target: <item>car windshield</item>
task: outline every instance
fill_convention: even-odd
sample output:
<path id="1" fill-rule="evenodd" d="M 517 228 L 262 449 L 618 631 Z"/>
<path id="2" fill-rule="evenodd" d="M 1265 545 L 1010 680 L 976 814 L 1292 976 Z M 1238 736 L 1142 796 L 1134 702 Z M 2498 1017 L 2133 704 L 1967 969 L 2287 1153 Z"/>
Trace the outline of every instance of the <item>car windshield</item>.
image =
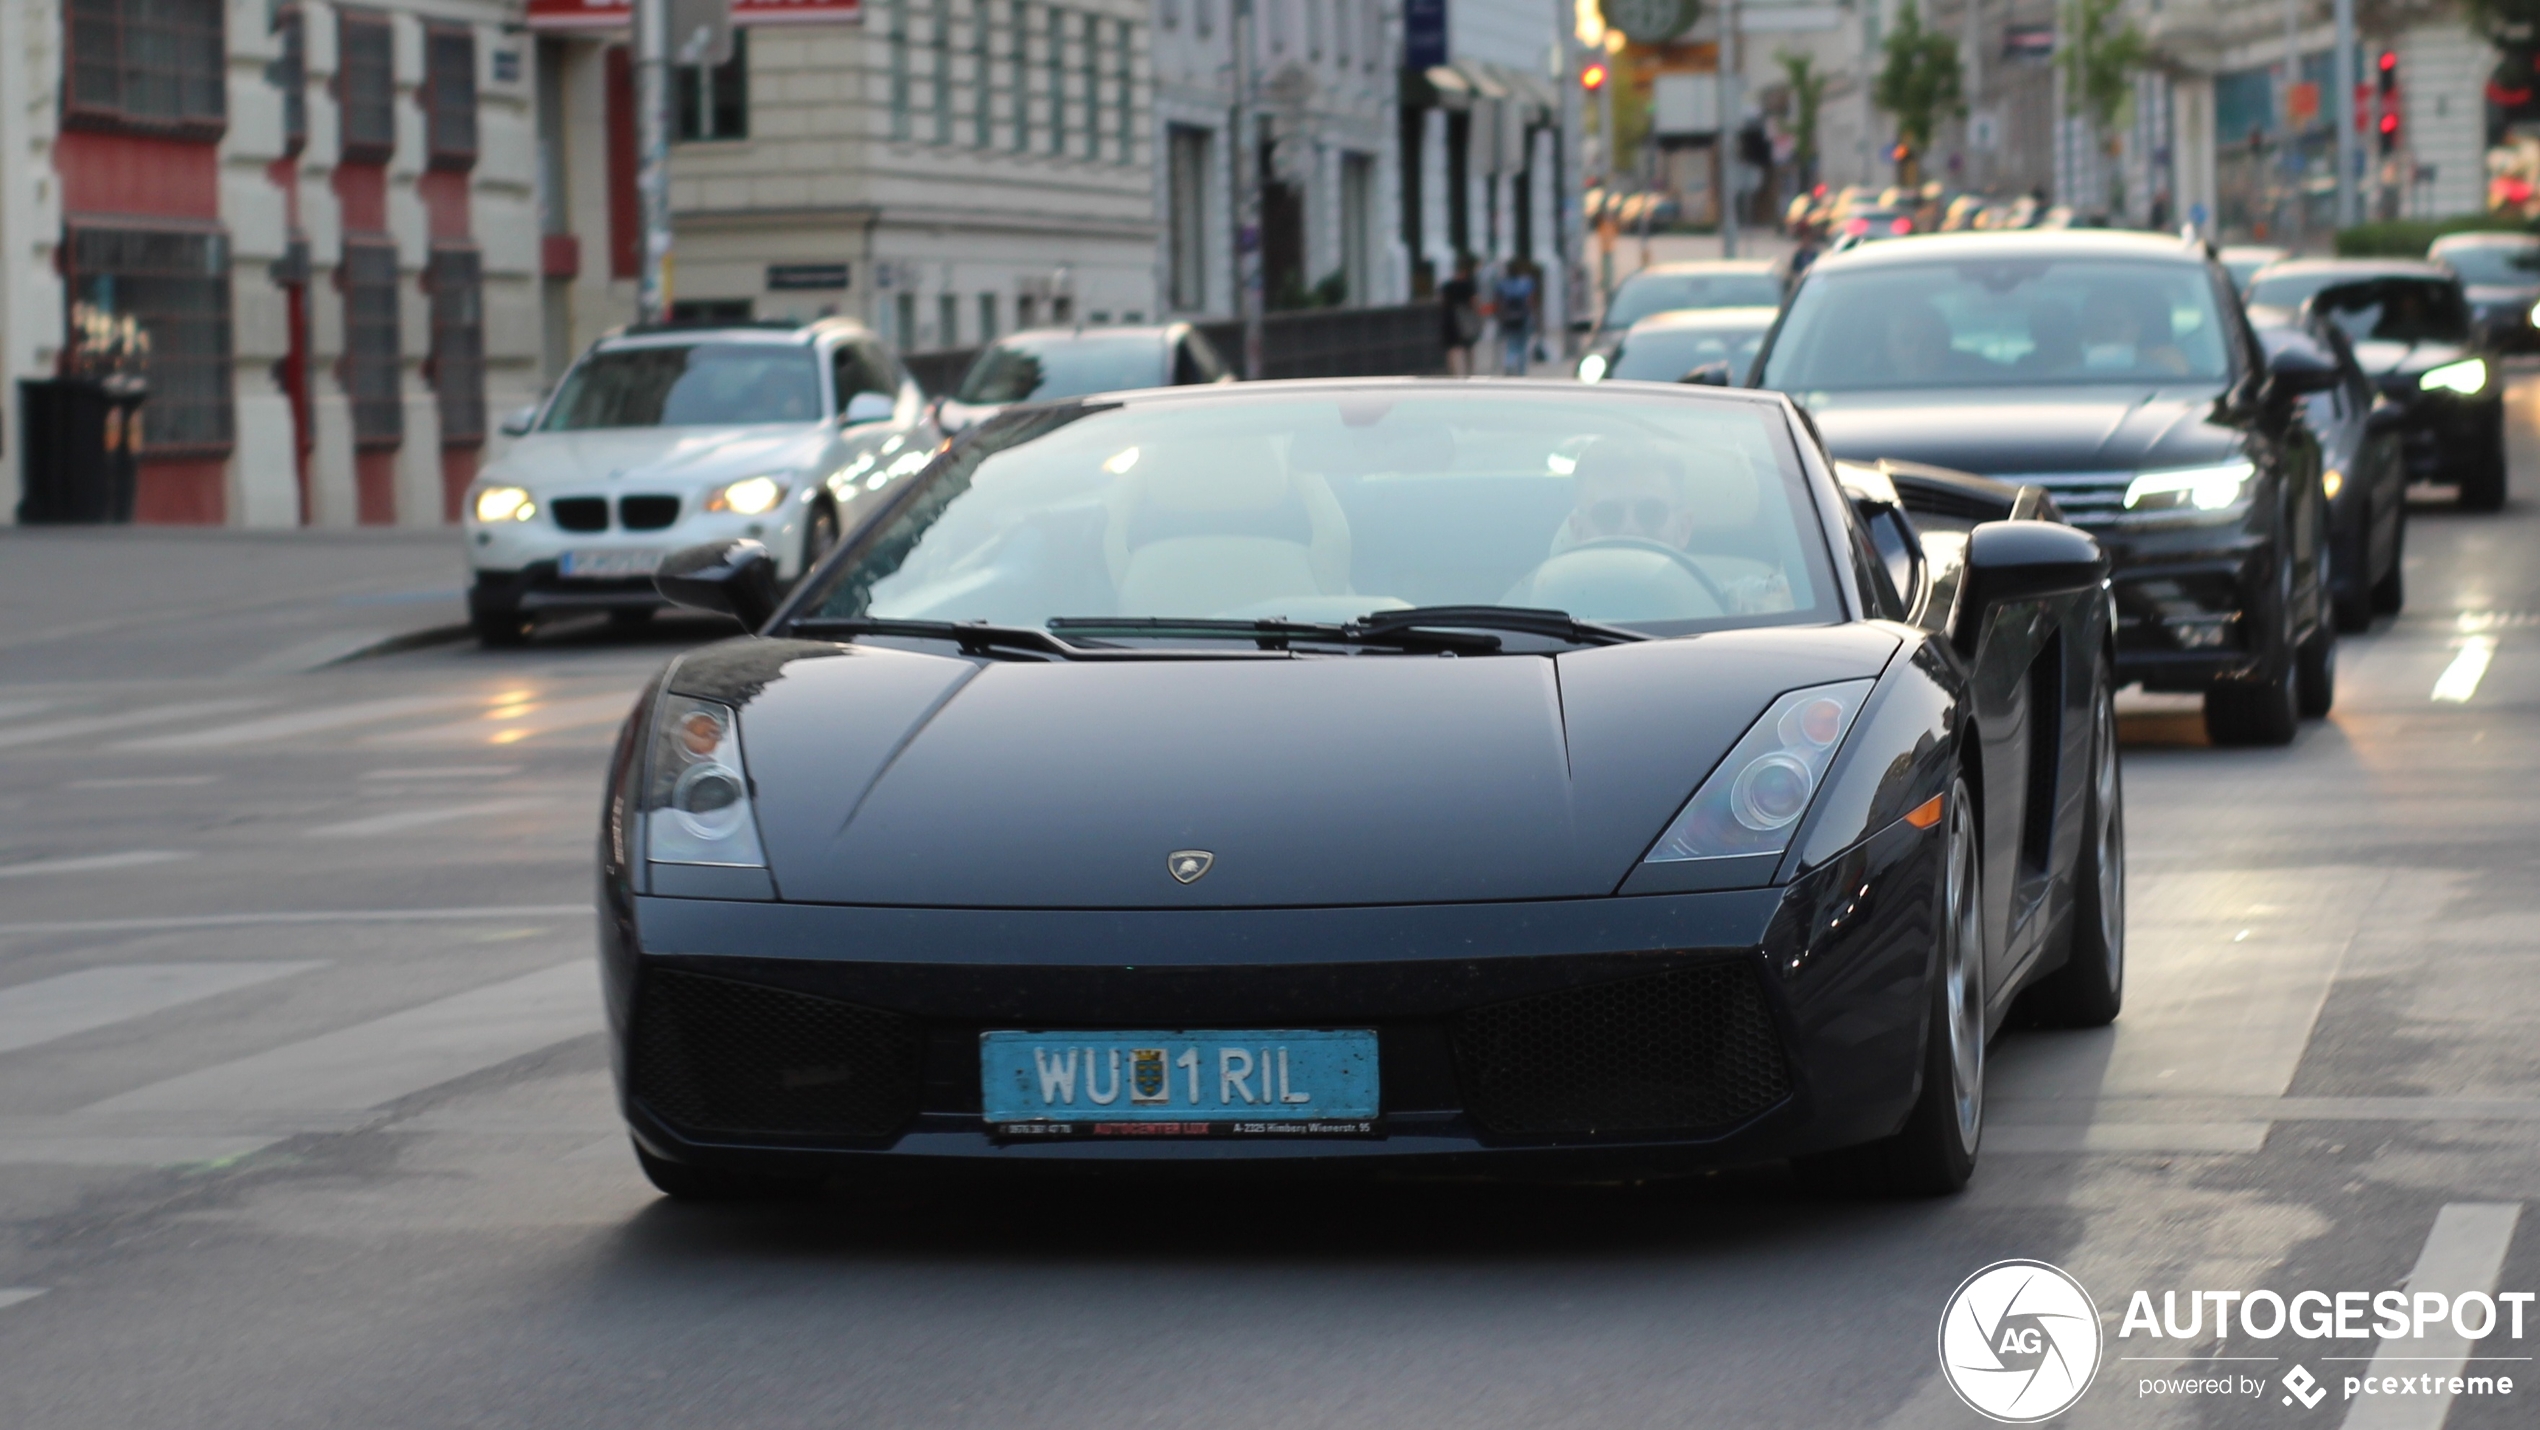
<path id="1" fill-rule="evenodd" d="M 1622 329 L 1645 317 L 1665 311 L 1727 307 L 1778 306 L 1783 296 L 1781 281 L 1770 273 L 1749 271 L 1716 271 L 1708 272 L 1658 272 L 1639 274 L 1625 281 L 1614 294 L 1602 324 L 1609 329 Z"/>
<path id="2" fill-rule="evenodd" d="M 973 363 L 955 395 L 955 400 L 972 404 L 999 404 L 1051 400 L 1103 392 L 1148 388 L 1167 384 L 1165 344 L 1153 334 L 1079 335 L 1014 338 L 993 346 Z"/>
<path id="3" fill-rule="evenodd" d="M 1361 389 L 1062 409 L 992 427 L 942 464 L 894 515 L 859 537 L 805 611 L 810 617 L 935 619 L 1041 627 L 1054 618 L 1155 617 L 1339 621 L 1411 606 L 1496 605 L 1563 610 L 1578 620 L 1626 623 L 1656 633 L 1837 619 L 1838 607 L 1820 527 L 1780 409 L 1755 401 L 1602 392 L 1455 394 Z"/>
<path id="4" fill-rule="evenodd" d="M 2464 282 L 2477 285 L 2528 287 L 2540 286 L 2540 243 L 2483 241 L 2439 246 L 2432 256 L 2458 273 Z"/>
<path id="5" fill-rule="evenodd" d="M 1743 383 L 1772 318 L 1770 311 L 1700 324 L 1670 324 L 1630 332 L 1617 352 L 1609 376 L 1616 379 L 1674 382 L 1682 379 L 1691 369 L 1715 362 L 1730 362 L 1732 383 Z"/>
<path id="6" fill-rule="evenodd" d="M 629 348 L 592 353 L 575 366 L 548 410 L 541 431 L 564 431 L 605 428 L 793 423 L 817 420 L 822 414 L 818 368 L 811 350 L 793 345 L 700 343 Z"/>
<path id="7" fill-rule="evenodd" d="M 2213 285 L 2203 265 L 2096 259 L 2006 258 L 1892 265 L 1815 274 L 1801 292 L 1766 358 L 1762 386 L 1796 392 L 1918 388 L 1992 388 L 2123 381 L 2219 381 L 2228 378 L 2229 364 Z"/>
<path id="8" fill-rule="evenodd" d="M 2309 296 L 2317 311 L 2327 316 L 2353 341 L 2460 344 L 2471 340 L 2471 323 L 2463 293 L 2452 281 L 2409 278 L 2382 278 L 2321 288 Z"/>

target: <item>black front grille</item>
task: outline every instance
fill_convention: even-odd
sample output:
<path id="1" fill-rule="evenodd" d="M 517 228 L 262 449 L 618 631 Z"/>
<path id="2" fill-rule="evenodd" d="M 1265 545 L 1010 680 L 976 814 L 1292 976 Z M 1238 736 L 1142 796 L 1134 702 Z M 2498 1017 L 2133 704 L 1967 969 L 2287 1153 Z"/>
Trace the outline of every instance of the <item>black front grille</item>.
<path id="1" fill-rule="evenodd" d="M 605 499 L 596 497 L 566 497 L 551 502 L 551 511 L 558 526 L 564 530 L 580 532 L 605 531 L 608 526 L 608 507 Z"/>
<path id="2" fill-rule="evenodd" d="M 1789 1095 L 1790 1078 L 1754 971 L 1743 962 L 1722 962 L 1617 982 L 1532 996 L 1468 1011 L 1451 1019 L 1449 1030 L 1467 1109 L 1493 1133 L 1522 1135 L 1701 1130 L 1728 1127 L 1767 1109 Z"/>
<path id="3" fill-rule="evenodd" d="M 644 979 L 637 998 L 628 1073 L 634 1096 L 675 1128 L 696 1133 L 874 1137 L 895 1133 L 916 1112 L 920 1085 L 921 1030 L 904 1017 L 829 999 L 679 971 L 654 971 Z"/>
<path id="4" fill-rule="evenodd" d="M 669 527 L 677 521 L 680 510 L 680 500 L 677 496 L 643 495 L 622 497 L 619 502 L 619 517 L 621 525 L 628 530 L 657 530 Z"/>

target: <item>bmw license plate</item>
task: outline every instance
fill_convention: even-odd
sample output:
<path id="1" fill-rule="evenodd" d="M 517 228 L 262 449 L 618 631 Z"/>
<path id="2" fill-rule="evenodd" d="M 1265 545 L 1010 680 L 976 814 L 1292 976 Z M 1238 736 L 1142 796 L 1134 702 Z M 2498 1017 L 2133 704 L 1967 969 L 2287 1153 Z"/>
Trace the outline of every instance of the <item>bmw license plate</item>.
<path id="1" fill-rule="evenodd" d="M 649 576 L 656 571 L 666 553 L 657 549 L 596 549 L 564 551 L 558 558 L 558 574 L 565 577 L 600 578 Z"/>
<path id="2" fill-rule="evenodd" d="M 1378 1131 L 1378 1038 L 1373 1030 L 1278 1030 L 1087 1032 L 987 1031 L 980 1036 L 984 1118 L 999 1136 L 1190 1136 L 1369 1135 Z"/>

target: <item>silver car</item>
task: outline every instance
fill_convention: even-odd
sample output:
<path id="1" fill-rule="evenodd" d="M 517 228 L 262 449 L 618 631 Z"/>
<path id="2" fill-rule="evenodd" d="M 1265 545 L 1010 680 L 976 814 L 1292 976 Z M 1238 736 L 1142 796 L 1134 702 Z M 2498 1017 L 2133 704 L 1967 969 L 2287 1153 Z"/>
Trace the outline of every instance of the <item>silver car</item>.
<path id="1" fill-rule="evenodd" d="M 650 578 L 665 554 L 693 543 L 749 537 L 767 544 L 788 582 L 814 564 L 853 517 L 930 460 L 943 442 L 918 386 L 874 335 L 850 319 L 825 319 L 806 325 L 664 326 L 605 337 L 581 357 L 545 401 L 504 424 L 517 441 L 477 477 L 463 508 L 463 531 L 473 579 L 469 599 L 471 622 L 485 645 L 517 645 L 543 615 L 605 611 L 618 621 L 640 622 L 664 604 Z"/>

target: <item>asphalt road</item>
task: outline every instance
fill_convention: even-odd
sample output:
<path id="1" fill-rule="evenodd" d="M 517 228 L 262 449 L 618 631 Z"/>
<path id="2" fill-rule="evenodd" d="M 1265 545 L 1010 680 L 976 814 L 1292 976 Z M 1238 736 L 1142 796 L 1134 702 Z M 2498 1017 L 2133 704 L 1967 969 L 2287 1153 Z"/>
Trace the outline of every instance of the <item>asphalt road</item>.
<path id="1" fill-rule="evenodd" d="M 2340 1376 L 2534 1352 L 2540 1313 L 2521 1343 L 2118 1337 L 2134 1289 L 2540 1289 L 2540 1065 L 2540 722 L 2540 430 L 2517 402 L 2517 504 L 2499 518 L 2416 511 L 2406 616 L 2344 645 L 2337 712 L 2281 752 L 2206 749 L 2186 703 L 2127 705 L 2133 972 L 2127 1012 L 2112 1031 L 2008 1034 L 1995 1049 L 1993 1121 L 1975 1187 L 1951 1200 L 1883 1205 L 1806 1195 L 1769 1170 L 1665 1187 L 1006 1185 L 755 1210 L 673 1206 L 642 1182 L 612 1117 L 590 969 L 589 859 L 605 741 L 637 684 L 706 625 L 566 631 L 513 654 L 450 644 L 308 670 L 347 638 L 443 620 L 454 562 L 428 545 L 8 534 L 0 549 L 0 945 L 0 1427 L 893 1426 L 1975 1426 L 1937 1371 L 1934 1328 L 1951 1289 L 1987 1262 L 2032 1256 L 2073 1271 L 2107 1320 L 2106 1360 L 2072 1425 L 2532 1426 L 2540 1395 L 2343 1399 Z M 2150 1377 L 2255 1375 L 2261 1395 L 2144 1395 Z M 2333 1391 L 2314 1409 L 2288 1404 L 2274 1383 L 2299 1356 Z M 2473 1366 L 2540 1382 L 2540 1362 Z"/>

